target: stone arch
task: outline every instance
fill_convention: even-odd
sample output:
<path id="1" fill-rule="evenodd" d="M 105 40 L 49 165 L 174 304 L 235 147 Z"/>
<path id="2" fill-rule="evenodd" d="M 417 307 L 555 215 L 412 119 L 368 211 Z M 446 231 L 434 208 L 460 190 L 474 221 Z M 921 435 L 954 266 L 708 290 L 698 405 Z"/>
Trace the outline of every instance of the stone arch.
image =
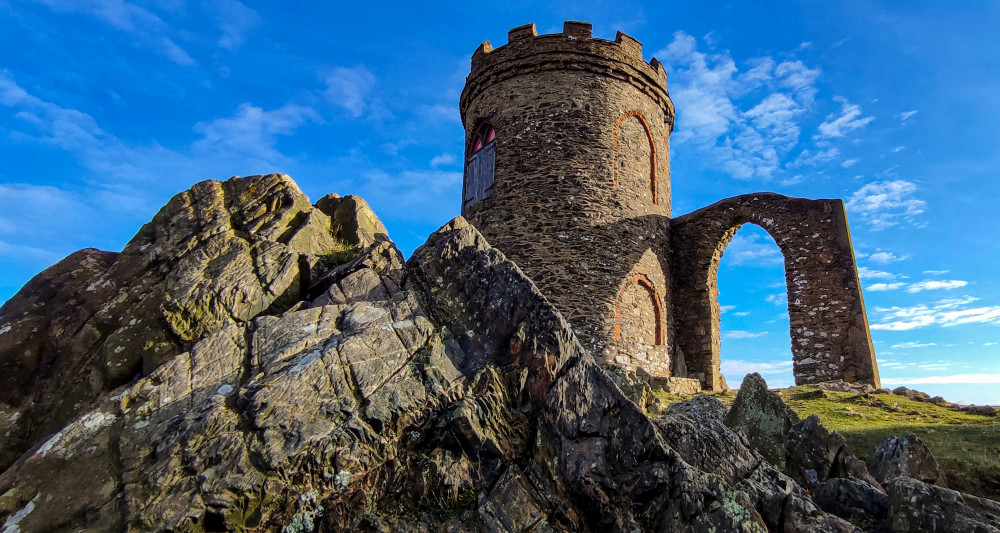
<path id="1" fill-rule="evenodd" d="M 677 346 L 684 355 L 689 375 L 699 378 L 705 388 L 717 390 L 722 384 L 719 368 L 720 339 L 717 277 L 719 262 L 724 251 L 740 226 L 748 222 L 760 226 L 775 240 L 784 257 L 794 377 L 797 385 L 839 379 L 880 384 L 843 204 L 840 200 L 812 200 L 762 193 L 730 198 L 673 220 L 671 239 L 675 307 L 674 320 Z"/>
<path id="2" fill-rule="evenodd" d="M 662 300 L 651 280 L 645 275 L 636 275 L 623 284 L 618 293 L 615 304 L 614 313 L 614 323 L 615 339 L 619 341 L 622 337 L 621 323 L 622 317 L 621 305 L 626 292 L 628 289 L 637 285 L 647 292 L 653 308 L 654 333 L 653 337 L 655 345 L 664 345 L 664 331 L 663 308 Z"/>
<path id="3" fill-rule="evenodd" d="M 641 127 L 645 135 L 645 139 L 648 143 L 649 154 L 648 159 L 648 179 L 652 202 L 657 204 L 657 159 L 655 142 L 648 123 L 644 116 L 638 111 L 629 111 L 620 116 L 617 120 L 612 131 L 612 144 L 614 149 L 613 172 L 613 184 L 616 189 L 620 186 L 620 175 L 623 170 L 623 162 L 628 154 L 635 157 L 635 153 L 626 154 L 620 142 L 620 135 L 623 124 L 630 118 L 634 118 Z"/>

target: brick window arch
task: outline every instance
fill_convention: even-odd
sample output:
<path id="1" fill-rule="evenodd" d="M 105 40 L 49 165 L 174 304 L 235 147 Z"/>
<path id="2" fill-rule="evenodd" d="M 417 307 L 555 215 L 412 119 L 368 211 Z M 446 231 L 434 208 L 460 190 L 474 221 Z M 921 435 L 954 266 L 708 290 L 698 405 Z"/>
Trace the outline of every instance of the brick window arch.
<path id="1" fill-rule="evenodd" d="M 492 195 L 494 182 L 495 164 L 496 130 L 491 124 L 485 121 L 477 128 L 469 146 L 469 152 L 466 158 L 463 198 L 463 210 L 468 207 Z"/>
<path id="2" fill-rule="evenodd" d="M 632 286 L 637 285 L 647 292 L 653 308 L 654 330 L 654 345 L 664 345 L 663 316 L 663 308 L 661 300 L 655 287 L 651 280 L 646 275 L 638 275 L 631 278 L 624 283 L 618 293 L 616 300 L 614 312 L 614 319 L 615 339 L 622 339 L 622 333 L 621 329 L 622 317 L 621 303 L 626 291 Z"/>
<path id="3" fill-rule="evenodd" d="M 655 143 L 648 123 L 644 116 L 638 111 L 629 111 L 620 116 L 617 120 L 613 128 L 612 135 L 612 141 L 615 157 L 613 163 L 613 183 L 616 190 L 619 186 L 619 173 L 623 170 L 621 160 L 625 154 L 620 153 L 620 130 L 627 119 L 634 118 L 643 130 L 645 139 L 648 143 L 649 153 L 649 166 L 648 173 L 649 185 L 652 201 L 655 205 L 657 202 L 657 160 Z"/>

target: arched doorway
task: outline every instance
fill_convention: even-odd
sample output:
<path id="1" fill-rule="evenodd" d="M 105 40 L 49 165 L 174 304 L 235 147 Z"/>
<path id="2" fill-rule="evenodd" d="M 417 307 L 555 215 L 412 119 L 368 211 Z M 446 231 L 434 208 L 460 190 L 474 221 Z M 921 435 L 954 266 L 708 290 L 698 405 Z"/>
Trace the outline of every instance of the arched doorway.
<path id="1" fill-rule="evenodd" d="M 717 300 L 717 269 L 722 253 L 740 226 L 749 222 L 761 227 L 774 239 L 785 258 L 784 266 L 787 290 L 793 371 L 796 385 L 834 380 L 880 384 L 843 203 L 839 200 L 813 200 L 788 197 L 772 193 L 756 193 L 729 198 L 672 220 L 670 232 L 674 325 L 677 357 L 683 356 L 688 376 L 698 378 L 705 389 L 718 390 L 724 385 L 720 371 L 720 310 Z"/>
<path id="2" fill-rule="evenodd" d="M 778 246 L 768 233 L 758 226 L 749 223 L 741 226 L 727 244 L 716 271 L 720 325 L 720 370 L 728 386 L 736 388 L 748 372 L 760 372 L 770 386 L 783 387 L 793 385 L 791 342 L 788 313 L 784 258 Z"/>

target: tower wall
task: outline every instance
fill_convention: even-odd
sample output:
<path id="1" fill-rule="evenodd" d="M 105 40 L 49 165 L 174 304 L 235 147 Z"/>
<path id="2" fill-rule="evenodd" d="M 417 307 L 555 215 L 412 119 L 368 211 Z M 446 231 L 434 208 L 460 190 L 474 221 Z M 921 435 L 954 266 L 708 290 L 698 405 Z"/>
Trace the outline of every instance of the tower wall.
<path id="1" fill-rule="evenodd" d="M 472 69 L 461 97 L 460 108 L 466 131 L 467 157 L 482 123 L 489 123 L 496 131 L 494 178 L 491 195 L 463 208 L 463 215 L 481 231 L 490 243 L 516 262 L 571 322 L 583 341 L 597 356 L 631 370 L 640 367 L 654 375 L 671 376 L 668 349 L 670 343 L 668 237 L 670 209 L 669 138 L 674 118 L 663 66 L 656 60 L 644 62 L 640 42 L 619 32 L 615 41 L 592 38 L 589 23 L 566 22 L 563 33 L 537 36 L 533 24 L 510 30 L 508 44 L 494 49 L 487 41 L 473 54 Z"/>

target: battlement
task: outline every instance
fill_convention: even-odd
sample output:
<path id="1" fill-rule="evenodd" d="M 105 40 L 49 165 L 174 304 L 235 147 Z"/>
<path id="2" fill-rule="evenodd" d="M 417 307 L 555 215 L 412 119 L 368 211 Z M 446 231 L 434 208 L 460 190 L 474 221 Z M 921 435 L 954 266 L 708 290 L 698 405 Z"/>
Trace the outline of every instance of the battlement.
<path id="1" fill-rule="evenodd" d="M 549 70 L 576 70 L 615 77 L 635 85 L 658 101 L 664 110 L 672 129 L 674 109 L 668 94 L 666 70 L 660 61 L 653 57 L 648 63 L 643 58 L 642 45 L 638 40 L 619 31 L 614 41 L 594 37 L 590 22 L 565 21 L 562 33 L 538 35 L 534 22 L 509 30 L 507 44 L 494 48 L 489 41 L 484 41 L 473 54 L 471 70 L 462 99 L 463 103 L 478 93 L 484 84 L 489 84 L 523 72 L 535 72 Z"/>

